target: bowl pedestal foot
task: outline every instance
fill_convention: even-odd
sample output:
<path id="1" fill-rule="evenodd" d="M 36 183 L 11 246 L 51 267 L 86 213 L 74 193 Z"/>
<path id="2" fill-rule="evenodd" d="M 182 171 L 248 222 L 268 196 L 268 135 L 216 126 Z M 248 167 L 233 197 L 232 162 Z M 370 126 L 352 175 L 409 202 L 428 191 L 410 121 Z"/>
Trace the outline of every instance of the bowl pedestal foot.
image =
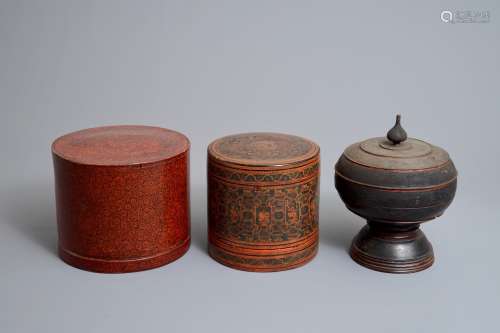
<path id="1" fill-rule="evenodd" d="M 420 223 L 395 223 L 368 221 L 367 225 L 363 227 L 353 240 L 350 250 L 350 254 L 353 260 L 363 266 L 373 270 L 390 273 L 411 273 L 420 271 L 426 269 L 432 265 L 434 261 L 434 256 L 432 246 L 424 234 L 419 228 Z"/>

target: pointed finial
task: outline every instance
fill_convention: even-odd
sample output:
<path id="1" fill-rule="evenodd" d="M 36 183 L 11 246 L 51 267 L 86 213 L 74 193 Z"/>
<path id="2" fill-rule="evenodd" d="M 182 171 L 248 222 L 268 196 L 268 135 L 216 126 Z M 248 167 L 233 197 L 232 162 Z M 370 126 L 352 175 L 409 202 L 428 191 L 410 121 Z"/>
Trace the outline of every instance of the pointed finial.
<path id="1" fill-rule="evenodd" d="M 401 114 L 397 114 L 396 118 L 396 122 L 394 126 L 388 131 L 387 135 L 387 139 L 396 145 L 406 140 L 407 139 L 407 135 L 406 131 L 402 128 L 400 122 L 401 118 Z"/>

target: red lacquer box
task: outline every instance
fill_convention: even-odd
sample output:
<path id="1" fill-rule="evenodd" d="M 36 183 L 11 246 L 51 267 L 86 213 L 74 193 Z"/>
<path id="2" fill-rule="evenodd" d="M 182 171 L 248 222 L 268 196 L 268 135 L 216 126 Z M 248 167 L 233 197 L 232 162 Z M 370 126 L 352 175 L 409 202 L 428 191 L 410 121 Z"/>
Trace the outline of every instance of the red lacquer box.
<path id="1" fill-rule="evenodd" d="M 248 133 L 224 137 L 211 143 L 208 148 L 208 209 L 209 253 L 214 259 L 225 265 L 242 270 L 267 272 L 285 270 L 300 266 L 311 260 L 317 252 L 318 244 L 319 175 L 320 168 L 319 146 L 308 140 L 296 136 L 273 133 Z"/>
<path id="2" fill-rule="evenodd" d="M 82 130 L 65 135 L 55 140 L 52 147 L 55 176 L 56 205 L 59 240 L 59 255 L 66 263 L 85 270 L 109 273 L 131 272 L 149 269 L 166 264 L 180 257 L 188 250 L 190 241 L 189 188 L 189 141 L 183 134 L 163 128 L 144 126 L 110 126 Z"/>

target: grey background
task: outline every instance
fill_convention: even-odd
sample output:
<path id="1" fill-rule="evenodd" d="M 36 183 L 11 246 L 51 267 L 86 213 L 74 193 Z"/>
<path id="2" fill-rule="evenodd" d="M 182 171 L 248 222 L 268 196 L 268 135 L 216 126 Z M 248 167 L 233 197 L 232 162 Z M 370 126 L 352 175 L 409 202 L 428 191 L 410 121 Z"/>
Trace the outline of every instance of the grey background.
<path id="1" fill-rule="evenodd" d="M 499 331 L 500 273 L 498 254 L 499 215 L 498 202 L 500 47 L 500 17 L 496 1 L 260 1 L 10 1 L 0 0 L 0 142 L 2 157 L 0 184 L 0 332 L 267 332 L 344 331 L 397 332 L 490 332 Z M 60 262 L 55 252 L 57 242 L 50 143 L 59 135 L 82 128 L 113 124 L 150 124 L 180 130 L 191 138 L 192 244 L 190 251 L 175 263 L 150 271 L 120 275 L 103 275 L 78 270 Z M 223 135 L 247 131 L 277 131 L 305 136 L 319 143 L 322 149 L 321 207 L 320 212 L 321 244 L 317 258 L 301 269 L 269 274 L 241 272 L 224 267 L 206 255 L 206 209 L 205 148 L 210 141 Z M 436 264 L 427 271 L 410 275 L 391 275 L 370 271 L 352 262 L 346 251 L 351 239 L 365 222 L 345 209 L 333 187 L 333 165 L 347 144 L 370 137 L 384 135 L 393 123 L 395 113 L 401 113 L 408 134 L 447 148 L 459 171 L 459 187 L 455 201 L 441 218 L 422 226 L 435 248 Z M 490 24 L 446 24 L 440 21 L 441 10 L 490 10 Z"/>

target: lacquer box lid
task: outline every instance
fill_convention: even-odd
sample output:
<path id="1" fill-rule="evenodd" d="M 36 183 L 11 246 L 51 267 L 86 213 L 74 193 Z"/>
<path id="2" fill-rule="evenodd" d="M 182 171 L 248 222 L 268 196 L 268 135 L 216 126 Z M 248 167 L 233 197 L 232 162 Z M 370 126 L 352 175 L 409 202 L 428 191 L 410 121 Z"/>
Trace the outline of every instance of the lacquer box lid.
<path id="1" fill-rule="evenodd" d="M 319 146 L 313 142 L 297 136 L 277 133 L 243 133 L 224 137 L 216 140 L 209 145 L 208 150 L 209 158 L 214 162 L 235 167 L 245 167 L 253 169 L 284 169 L 296 167 L 307 164 L 318 158 L 319 152 Z"/>
<path id="2" fill-rule="evenodd" d="M 52 152 L 63 159 L 79 164 L 109 166 L 118 166 L 144 164 L 167 160 L 189 150 L 190 144 L 186 136 L 178 132 L 158 127 L 134 125 L 123 125 L 121 126 L 108 126 L 86 129 L 70 133 L 55 140 L 52 146 Z"/>

